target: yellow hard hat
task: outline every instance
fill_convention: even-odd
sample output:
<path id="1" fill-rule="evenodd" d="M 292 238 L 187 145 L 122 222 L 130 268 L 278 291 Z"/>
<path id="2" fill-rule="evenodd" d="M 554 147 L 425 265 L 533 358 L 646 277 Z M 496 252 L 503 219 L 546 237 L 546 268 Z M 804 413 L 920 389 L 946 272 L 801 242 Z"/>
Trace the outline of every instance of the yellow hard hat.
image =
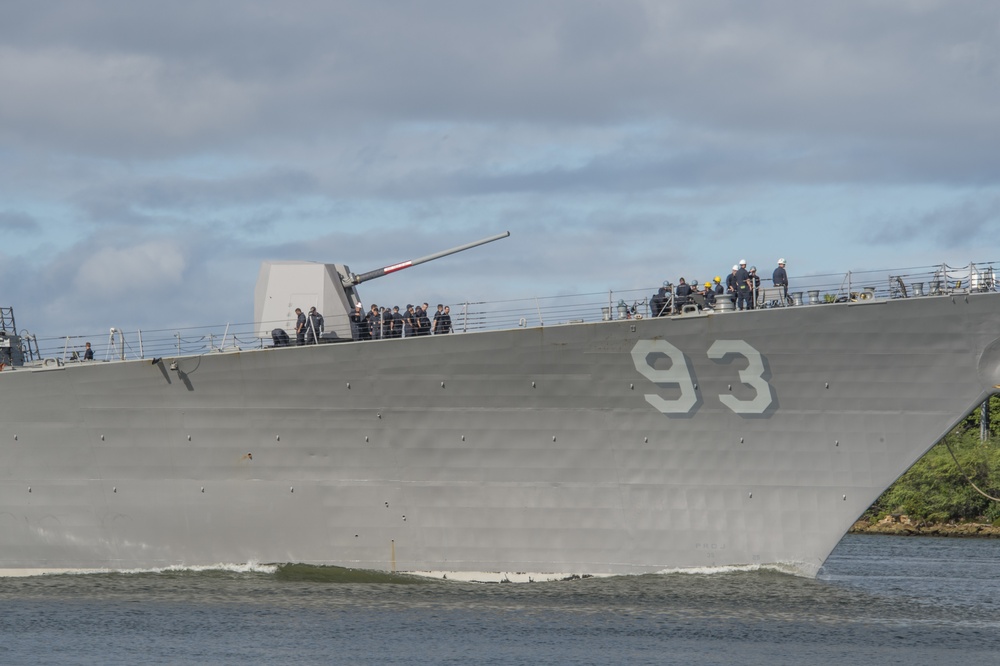
<path id="1" fill-rule="evenodd" d="M 718 283 L 721 283 L 721 277 L 719 276 L 715 276 L 714 281 Z"/>
<path id="2" fill-rule="evenodd" d="M 712 283 L 708 282 L 704 283 L 704 285 L 706 288 L 710 288 L 712 285 Z"/>

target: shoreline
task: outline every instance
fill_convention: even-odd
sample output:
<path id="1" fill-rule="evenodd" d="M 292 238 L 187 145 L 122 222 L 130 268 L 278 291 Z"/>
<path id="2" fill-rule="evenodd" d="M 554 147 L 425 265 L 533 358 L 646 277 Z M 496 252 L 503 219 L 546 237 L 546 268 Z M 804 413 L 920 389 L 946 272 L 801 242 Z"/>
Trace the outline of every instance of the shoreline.
<path id="1" fill-rule="evenodd" d="M 974 538 L 1000 538 L 1000 527 L 987 523 L 929 523 L 911 520 L 907 515 L 890 515 L 875 523 L 862 519 L 855 522 L 847 533 L 854 534 L 879 534 L 903 536 L 924 536 Z"/>

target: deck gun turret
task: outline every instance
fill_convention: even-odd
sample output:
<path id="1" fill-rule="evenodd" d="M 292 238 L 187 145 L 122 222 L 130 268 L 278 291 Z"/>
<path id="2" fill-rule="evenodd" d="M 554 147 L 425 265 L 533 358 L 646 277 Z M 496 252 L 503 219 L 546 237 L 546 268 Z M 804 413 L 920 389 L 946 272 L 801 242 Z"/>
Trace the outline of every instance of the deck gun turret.
<path id="1" fill-rule="evenodd" d="M 508 237 L 510 233 L 506 232 L 446 250 L 359 274 L 352 273 L 347 265 L 300 261 L 266 261 L 262 263 L 255 290 L 255 319 L 258 327 L 257 336 L 270 339 L 273 329 L 280 328 L 291 334 L 295 328 L 296 315 L 295 308 L 301 308 L 306 314 L 312 306 L 324 315 L 325 325 L 324 340 L 333 341 L 352 340 L 352 333 L 348 316 L 361 301 L 356 289 L 357 285 L 395 272 Z"/>

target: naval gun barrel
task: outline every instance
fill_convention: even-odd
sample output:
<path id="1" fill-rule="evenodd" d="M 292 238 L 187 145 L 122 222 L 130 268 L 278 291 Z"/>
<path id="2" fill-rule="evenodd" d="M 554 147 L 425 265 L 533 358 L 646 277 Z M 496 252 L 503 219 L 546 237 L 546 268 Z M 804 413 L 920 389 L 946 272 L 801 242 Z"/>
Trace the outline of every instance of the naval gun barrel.
<path id="1" fill-rule="evenodd" d="M 401 270 L 453 254 L 508 237 L 511 233 L 508 231 L 503 233 L 453 248 L 435 253 L 416 259 L 395 264 L 357 275 L 352 273 L 343 279 L 344 286 L 349 287 Z"/>

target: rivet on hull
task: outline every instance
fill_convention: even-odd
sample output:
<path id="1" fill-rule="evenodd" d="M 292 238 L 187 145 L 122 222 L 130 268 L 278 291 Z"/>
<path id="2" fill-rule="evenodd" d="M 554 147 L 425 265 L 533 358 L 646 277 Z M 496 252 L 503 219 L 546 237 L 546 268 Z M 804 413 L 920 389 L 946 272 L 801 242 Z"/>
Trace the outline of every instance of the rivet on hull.
<path id="1" fill-rule="evenodd" d="M 117 487 L 113 487 L 113 493 L 117 493 Z"/>
<path id="2" fill-rule="evenodd" d="M 201 487 L 200 490 L 201 493 L 204 493 L 205 492 L 205 488 L 203 487 Z"/>
<path id="3" fill-rule="evenodd" d="M 290 487 L 290 492 L 293 493 L 294 493 L 294 487 Z"/>
<path id="4" fill-rule="evenodd" d="M 192 439 L 191 435 L 187 435 L 187 441 L 189 441 L 189 443 Z"/>
<path id="5" fill-rule="evenodd" d="M 748 494 L 748 497 L 752 499 L 753 495 L 752 491 L 751 493 L 750 491 Z"/>
<path id="6" fill-rule="evenodd" d="M 280 435 L 276 435 L 275 438 L 276 441 L 280 441 Z"/>
<path id="7" fill-rule="evenodd" d="M 445 383 L 443 380 L 440 384 L 441 388 L 445 388 Z"/>

